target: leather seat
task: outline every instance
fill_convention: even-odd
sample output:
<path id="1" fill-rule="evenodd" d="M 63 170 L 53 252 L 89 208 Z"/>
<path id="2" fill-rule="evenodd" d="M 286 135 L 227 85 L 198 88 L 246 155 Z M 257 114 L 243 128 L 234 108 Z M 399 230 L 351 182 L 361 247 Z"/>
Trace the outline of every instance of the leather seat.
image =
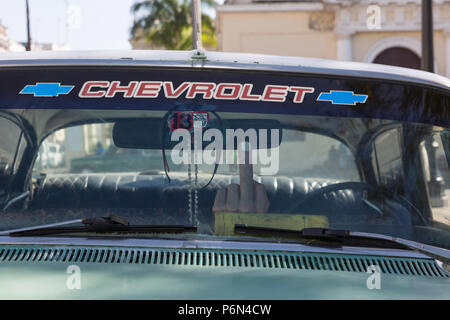
<path id="1" fill-rule="evenodd" d="M 185 176 L 172 178 L 170 184 L 164 174 L 154 175 L 127 174 L 109 174 L 103 175 L 91 174 L 87 175 L 71 174 L 47 175 L 36 192 L 30 206 L 35 209 L 48 208 L 72 208 L 76 209 L 87 208 L 187 208 L 188 191 L 189 187 Z M 299 201 L 308 193 L 327 185 L 339 182 L 335 180 L 310 179 L 299 177 L 264 177 L 255 179 L 265 185 L 270 203 L 269 212 L 286 212 L 286 207 L 294 201 Z M 216 191 L 220 188 L 224 188 L 231 183 L 239 183 L 239 176 L 216 175 L 210 184 L 206 188 L 199 190 L 199 208 L 212 208 Z M 318 206 L 325 205 L 328 209 L 356 204 L 360 197 L 350 189 L 326 194 L 316 200 Z M 211 177 L 199 175 L 199 186 L 204 186 Z"/>

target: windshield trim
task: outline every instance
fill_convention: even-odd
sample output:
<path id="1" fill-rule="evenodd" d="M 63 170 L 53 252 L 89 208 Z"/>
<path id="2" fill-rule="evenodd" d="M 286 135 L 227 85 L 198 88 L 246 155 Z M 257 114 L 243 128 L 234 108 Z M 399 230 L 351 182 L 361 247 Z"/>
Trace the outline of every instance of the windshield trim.
<path id="1" fill-rule="evenodd" d="M 349 234 L 353 236 L 358 236 L 370 238 L 375 239 L 383 239 L 401 244 L 419 252 L 421 252 L 433 258 L 438 259 L 450 259 L 450 250 L 443 248 L 422 243 L 401 238 L 384 235 L 380 234 L 376 234 L 364 232 L 350 232 Z"/>
<path id="2" fill-rule="evenodd" d="M 434 259 L 427 255 L 416 251 L 404 249 L 374 248 L 368 247 L 363 247 L 343 246 L 336 248 L 313 246 L 299 243 L 246 241 L 232 240 L 206 240 L 154 239 L 134 238 L 94 237 L 56 237 L 58 236 L 48 237 L 43 236 L 37 237 L 20 237 L 0 236 L 0 245 L 47 245 L 52 246 L 56 245 L 75 246 L 102 246 L 152 248 L 183 249 L 230 250 L 250 250 L 300 252 L 341 254 L 382 256 L 415 258 L 426 259 Z"/>

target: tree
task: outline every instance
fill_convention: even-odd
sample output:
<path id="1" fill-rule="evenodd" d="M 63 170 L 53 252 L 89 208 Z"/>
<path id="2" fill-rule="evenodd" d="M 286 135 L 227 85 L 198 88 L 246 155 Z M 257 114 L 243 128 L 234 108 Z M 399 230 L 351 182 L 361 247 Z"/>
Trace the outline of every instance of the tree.
<path id="1" fill-rule="evenodd" d="M 191 0 L 146 0 L 135 3 L 131 9 L 137 18 L 134 23 L 131 32 L 132 40 L 138 41 L 143 39 L 156 47 L 162 47 L 166 49 L 187 50 L 192 48 L 192 31 Z M 217 42 L 216 38 L 213 18 L 202 12 L 202 38 L 203 46 L 208 47 L 216 47 Z M 202 0 L 202 9 L 206 7 L 212 8 L 215 4 L 215 0 Z"/>

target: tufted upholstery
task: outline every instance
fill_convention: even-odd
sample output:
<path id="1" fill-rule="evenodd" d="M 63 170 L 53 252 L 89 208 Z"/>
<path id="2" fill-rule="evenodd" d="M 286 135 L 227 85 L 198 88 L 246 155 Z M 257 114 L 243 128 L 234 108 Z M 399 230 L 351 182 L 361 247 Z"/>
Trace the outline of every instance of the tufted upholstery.
<path id="1" fill-rule="evenodd" d="M 6 212 L 1 215 L 2 225 L 7 229 L 46 224 L 75 219 L 107 216 L 111 214 L 119 215 L 134 224 L 190 224 L 187 212 L 188 202 L 188 189 L 186 173 L 177 177 L 171 174 L 172 180 L 170 184 L 163 173 L 152 175 L 142 175 L 126 173 L 105 175 L 93 174 L 86 175 L 72 174 L 47 175 L 39 184 L 31 201 L 24 210 Z M 327 194 L 318 198 L 306 208 L 294 208 L 291 213 L 314 214 L 326 214 L 332 224 L 349 222 L 354 223 L 358 218 L 364 224 L 366 207 L 361 204 L 361 194 L 346 190 Z M 283 177 L 265 177 L 257 180 L 265 185 L 270 203 L 269 213 L 287 213 L 287 207 L 295 201 L 299 201 L 308 193 L 325 185 L 340 182 L 331 180 L 308 179 L 297 177 Z M 208 187 L 199 191 L 199 201 L 198 220 L 203 224 L 214 225 L 214 216 L 212 208 L 217 188 L 224 188 L 230 183 L 239 183 L 239 176 L 217 175 Z M 211 177 L 199 175 L 199 185 L 204 186 Z"/>
<path id="2" fill-rule="evenodd" d="M 164 174 L 154 175 L 140 175 L 128 174 L 88 175 L 78 175 L 73 174 L 49 175 L 45 178 L 37 191 L 31 204 L 31 208 L 183 208 L 187 208 L 188 185 L 186 176 L 176 177 L 169 183 Z M 264 184 L 270 201 L 269 212 L 284 212 L 286 208 L 294 199 L 297 201 L 313 190 L 318 189 L 326 185 L 339 182 L 334 180 L 325 180 L 299 178 L 281 177 L 264 177 L 256 179 Z M 225 188 L 229 183 L 239 183 L 239 176 L 216 175 L 208 187 L 199 191 L 199 208 L 211 208 L 213 204 L 216 190 L 220 188 Z M 353 191 L 347 190 L 327 194 L 316 200 L 321 203 L 326 202 L 328 208 L 356 203 L 358 198 Z M 202 186 L 206 184 L 210 177 L 209 175 L 199 175 L 199 185 Z"/>

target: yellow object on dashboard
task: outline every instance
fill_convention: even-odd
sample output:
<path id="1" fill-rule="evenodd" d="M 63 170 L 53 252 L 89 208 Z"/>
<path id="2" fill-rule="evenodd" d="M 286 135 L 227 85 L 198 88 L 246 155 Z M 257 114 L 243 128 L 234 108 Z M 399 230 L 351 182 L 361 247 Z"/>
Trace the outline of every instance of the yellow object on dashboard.
<path id="1" fill-rule="evenodd" d="M 314 215 L 288 214 L 278 214 L 256 213 L 228 212 L 215 212 L 215 235 L 235 235 L 234 230 L 234 224 L 245 224 L 251 226 L 277 228 L 295 230 L 300 230 L 304 228 L 313 227 L 327 228 L 329 225 L 328 220 L 326 216 Z"/>

